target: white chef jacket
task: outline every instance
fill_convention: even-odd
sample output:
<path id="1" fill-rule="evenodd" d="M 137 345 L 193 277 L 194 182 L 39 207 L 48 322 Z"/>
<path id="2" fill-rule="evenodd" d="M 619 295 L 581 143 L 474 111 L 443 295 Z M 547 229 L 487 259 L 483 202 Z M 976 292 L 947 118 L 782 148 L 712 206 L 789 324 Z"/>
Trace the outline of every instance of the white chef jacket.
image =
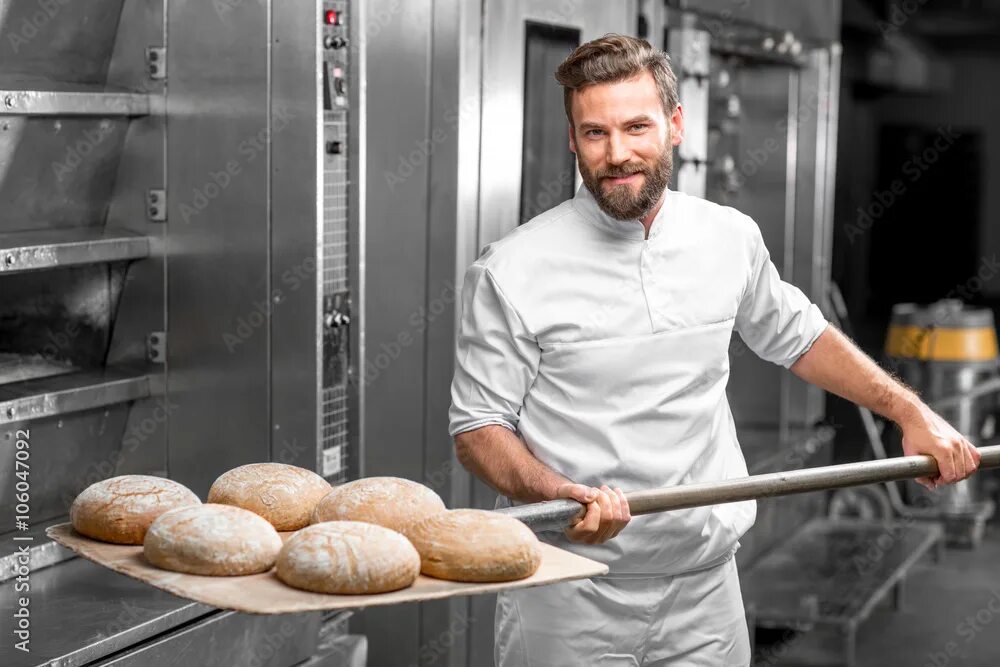
<path id="1" fill-rule="evenodd" d="M 668 189 L 646 240 L 639 220 L 619 221 L 603 213 L 588 190 L 582 186 L 574 198 L 540 215 L 486 248 L 465 275 L 450 416 L 451 435 L 495 423 L 519 433 L 534 456 L 574 482 L 594 486 L 605 484 L 628 491 L 742 477 L 748 474 L 725 391 L 729 375 L 729 345 L 734 327 L 756 355 L 790 367 L 828 326 L 819 309 L 797 288 L 781 280 L 753 220 L 734 209 Z M 572 544 L 561 532 L 539 536 L 558 546 L 608 564 L 612 576 L 653 576 L 698 570 L 728 559 L 756 517 L 756 503 L 749 501 L 635 517 L 617 537 L 601 545 Z M 500 496 L 498 507 L 511 502 Z"/>

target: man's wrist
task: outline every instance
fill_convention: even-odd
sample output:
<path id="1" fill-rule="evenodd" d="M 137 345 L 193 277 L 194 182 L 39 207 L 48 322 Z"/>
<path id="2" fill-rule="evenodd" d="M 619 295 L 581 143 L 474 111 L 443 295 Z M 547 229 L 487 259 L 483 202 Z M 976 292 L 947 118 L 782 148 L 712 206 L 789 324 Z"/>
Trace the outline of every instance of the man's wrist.
<path id="1" fill-rule="evenodd" d="M 906 390 L 893 397 L 891 413 L 887 415 L 893 421 L 904 431 L 911 425 L 917 422 L 925 421 L 928 408 L 916 394 L 908 390 Z"/>
<path id="2" fill-rule="evenodd" d="M 566 484 L 572 484 L 573 482 L 563 477 L 556 475 L 548 482 L 544 491 L 544 498 L 547 500 L 559 499 L 559 489 Z"/>

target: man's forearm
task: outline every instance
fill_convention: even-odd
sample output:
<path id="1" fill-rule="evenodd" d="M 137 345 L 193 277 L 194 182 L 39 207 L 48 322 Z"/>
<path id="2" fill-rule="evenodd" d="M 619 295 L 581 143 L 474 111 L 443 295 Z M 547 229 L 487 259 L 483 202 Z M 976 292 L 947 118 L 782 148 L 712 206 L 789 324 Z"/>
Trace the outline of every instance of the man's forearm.
<path id="1" fill-rule="evenodd" d="M 916 394 L 888 374 L 838 330 L 829 325 L 806 353 L 791 367 L 792 372 L 802 379 L 850 401 L 861 405 L 901 425 L 918 418 L 926 407 Z"/>
<path id="2" fill-rule="evenodd" d="M 841 333 L 831 326 L 824 331 L 810 349 L 790 368 L 797 376 L 824 389 L 868 408 L 896 422 L 902 430 L 902 447 L 904 455 L 923 454 L 933 456 L 938 466 L 938 475 L 920 478 L 916 480 L 930 488 L 964 479 L 976 470 L 982 456 L 972 443 L 921 401 L 915 393 L 891 377 Z"/>
<path id="3" fill-rule="evenodd" d="M 459 461 L 471 472 L 507 497 L 523 502 L 535 502 L 554 499 L 559 486 L 571 481 L 558 474 L 535 457 L 528 449 L 519 436 L 501 425 L 488 425 L 477 429 L 458 434 L 455 438 L 456 451 Z"/>

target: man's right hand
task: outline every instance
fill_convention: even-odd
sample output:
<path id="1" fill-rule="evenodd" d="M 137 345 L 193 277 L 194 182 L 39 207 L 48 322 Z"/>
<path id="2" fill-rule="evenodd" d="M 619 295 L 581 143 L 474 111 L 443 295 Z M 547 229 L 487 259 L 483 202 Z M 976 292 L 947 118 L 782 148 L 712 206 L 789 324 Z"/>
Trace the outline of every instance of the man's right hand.
<path id="1" fill-rule="evenodd" d="M 599 488 L 580 484 L 566 483 L 557 488 L 556 497 L 573 499 L 586 505 L 586 514 L 571 527 L 563 531 L 571 541 L 589 544 L 600 544 L 615 537 L 629 522 L 631 518 L 628 502 L 620 488 L 611 488 L 605 485 Z"/>

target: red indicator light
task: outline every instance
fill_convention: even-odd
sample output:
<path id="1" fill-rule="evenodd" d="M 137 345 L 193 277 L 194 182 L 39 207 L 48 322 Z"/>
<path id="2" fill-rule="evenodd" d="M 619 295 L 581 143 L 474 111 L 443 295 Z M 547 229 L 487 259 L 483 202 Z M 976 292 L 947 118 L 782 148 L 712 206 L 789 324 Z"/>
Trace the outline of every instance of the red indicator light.
<path id="1" fill-rule="evenodd" d="M 338 14 L 336 10 L 326 10 L 324 14 L 324 20 L 325 24 L 330 25 L 338 25 Z"/>

